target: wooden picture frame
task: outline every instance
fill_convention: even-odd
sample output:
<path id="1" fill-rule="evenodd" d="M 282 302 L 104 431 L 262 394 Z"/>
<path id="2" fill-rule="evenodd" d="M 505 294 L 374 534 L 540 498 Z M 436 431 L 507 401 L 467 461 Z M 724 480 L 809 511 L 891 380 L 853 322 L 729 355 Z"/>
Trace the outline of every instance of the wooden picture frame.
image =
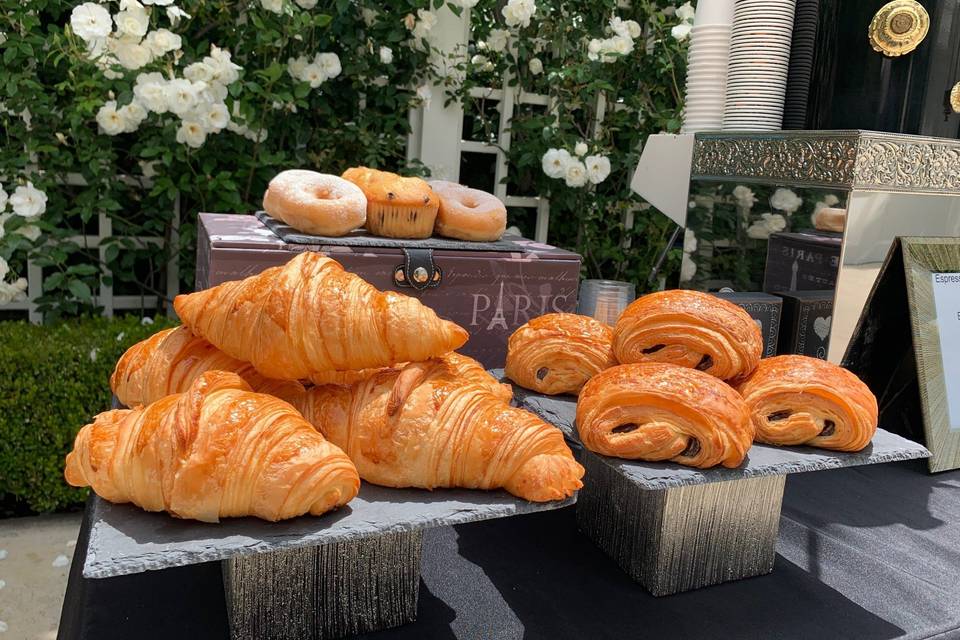
<path id="1" fill-rule="evenodd" d="M 900 237 L 894 242 L 872 290 L 842 364 L 862 378 L 877 396 L 880 410 L 880 426 L 925 444 L 932 454 L 928 461 L 930 472 L 937 472 L 960 468 L 960 415 L 951 416 L 948 407 L 948 384 L 953 396 L 960 395 L 960 376 L 949 378 L 945 372 L 941 331 L 946 326 L 938 319 L 934 291 L 934 274 L 960 274 L 960 238 L 928 237 Z M 960 363 L 960 335 L 948 353 L 950 363 Z M 960 315 L 948 317 L 957 325 L 956 332 L 960 333 Z M 955 312 L 960 314 L 960 303 Z"/>

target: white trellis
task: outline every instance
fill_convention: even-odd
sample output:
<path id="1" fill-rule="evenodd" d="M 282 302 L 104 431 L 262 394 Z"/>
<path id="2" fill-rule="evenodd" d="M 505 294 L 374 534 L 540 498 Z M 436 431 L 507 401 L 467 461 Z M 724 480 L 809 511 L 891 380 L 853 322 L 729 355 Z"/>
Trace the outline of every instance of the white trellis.
<path id="1" fill-rule="evenodd" d="M 105 316 L 112 317 L 116 311 L 156 308 L 159 304 L 157 295 L 114 295 L 112 286 L 102 280 L 94 298 L 95 304 L 102 308 Z M 28 258 L 27 265 L 27 300 L 0 305 L 0 310 L 25 311 L 30 322 L 41 323 L 43 318 L 34 301 L 42 295 L 43 272 L 40 266 Z M 72 236 L 66 240 L 89 250 L 97 249 L 100 262 L 106 264 L 106 250 L 109 245 L 103 241 L 113 236 L 112 219 L 104 212 L 97 212 L 97 233 Z M 176 252 L 172 252 L 166 267 L 166 306 L 168 313 L 172 313 L 172 300 L 179 292 L 179 265 Z M 179 194 L 175 197 L 170 242 L 173 247 L 179 244 L 180 201 Z M 161 237 L 126 237 L 138 249 L 151 245 L 160 246 L 167 241 Z M 68 174 L 63 184 L 67 186 L 87 186 L 86 180 L 79 174 Z M 153 186 L 146 180 L 140 182 L 129 178 L 125 183 L 147 189 Z"/>

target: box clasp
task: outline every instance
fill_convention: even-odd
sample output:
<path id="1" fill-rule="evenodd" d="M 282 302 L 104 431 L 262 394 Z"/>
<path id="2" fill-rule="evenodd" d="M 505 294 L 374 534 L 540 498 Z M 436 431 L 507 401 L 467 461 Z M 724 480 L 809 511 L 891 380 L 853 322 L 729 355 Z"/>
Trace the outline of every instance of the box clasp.
<path id="1" fill-rule="evenodd" d="M 394 284 L 399 287 L 410 287 L 420 291 L 438 287 L 442 280 L 442 269 L 433 262 L 433 249 L 403 248 L 405 258 L 404 263 L 394 268 Z"/>

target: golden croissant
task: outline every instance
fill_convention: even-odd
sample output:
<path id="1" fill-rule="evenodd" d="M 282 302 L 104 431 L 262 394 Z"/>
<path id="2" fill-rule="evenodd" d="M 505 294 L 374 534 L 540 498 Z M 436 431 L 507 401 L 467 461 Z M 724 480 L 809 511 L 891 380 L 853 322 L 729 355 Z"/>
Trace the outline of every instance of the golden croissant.
<path id="1" fill-rule="evenodd" d="M 271 268 L 244 280 L 228 282 L 211 289 L 175 297 L 175 310 L 186 325 L 230 356 L 251 363 L 259 373 L 270 378 L 295 380 L 306 379 L 319 372 L 353 370 L 382 367 L 405 361 L 421 361 L 450 352 L 463 345 L 468 337 L 467 331 L 455 324 L 438 318 L 434 312 L 413 298 L 391 292 L 381 292 L 357 276 L 346 272 L 338 262 L 311 252 L 303 252 L 283 266 Z"/>
<path id="2" fill-rule="evenodd" d="M 597 375 L 585 385 L 578 398 L 576 420 L 580 438 L 586 448 L 604 455 L 649 461 L 668 460 L 691 467 L 708 468 L 719 464 L 732 468 L 742 463 L 752 443 L 754 432 L 747 405 L 735 390 L 720 380 L 698 370 L 660 363 L 641 363 L 614 367 Z"/>
<path id="3" fill-rule="evenodd" d="M 513 399 L 513 393 L 511 385 L 501 383 L 484 369 L 482 365 L 474 359 L 455 352 L 451 352 L 440 358 L 455 369 L 458 375 L 468 379 L 472 382 L 485 387 L 492 393 L 508 403 Z M 320 373 L 311 376 L 310 381 L 317 386 L 330 384 L 348 386 L 366 380 L 384 369 L 378 369 L 367 369 L 356 371 L 337 371 Z M 398 363 L 394 368 L 402 368 L 409 363 Z"/>
<path id="4" fill-rule="evenodd" d="M 805 445 L 841 451 L 859 451 L 868 445 L 876 431 L 878 420 L 878 405 L 874 394 L 856 375 L 834 364 L 819 359 L 798 355 L 785 355 L 762 360 L 759 366 L 738 388 L 749 407 L 756 430 L 755 441 L 778 445 Z"/>
<path id="5" fill-rule="evenodd" d="M 739 306 L 710 294 L 687 290 L 671 290 L 648 294 L 631 303 L 619 318 L 614 331 L 614 353 L 620 363 L 659 362 L 699 369 L 723 380 L 731 380 L 744 377 L 756 367 L 762 355 L 763 344 L 761 331 L 753 319 Z"/>
<path id="6" fill-rule="evenodd" d="M 77 434 L 73 451 L 67 455 L 65 476 L 72 486 L 89 486 L 104 499 L 117 503 L 131 502 L 148 511 L 166 511 L 178 517 L 216 523 L 222 517 L 254 516 L 273 521 L 309 514 L 318 515 L 343 505 L 356 496 L 360 483 L 356 468 L 343 451 L 323 438 L 291 405 L 271 396 L 256 393 L 235 373 L 211 371 L 198 376 L 186 393 L 170 395 L 143 408 L 103 412 Z"/>
<path id="7" fill-rule="evenodd" d="M 582 486 L 583 469 L 574 459 L 559 430 L 526 411 L 510 406 L 487 385 L 476 382 L 476 376 L 460 374 L 458 366 L 447 358 L 385 369 L 350 387 L 331 385 L 309 389 L 299 409 L 330 441 L 340 446 L 354 462 L 363 480 L 388 487 L 456 487 L 485 489 L 504 488 L 516 496 L 536 502 L 564 499 Z"/>
<path id="8" fill-rule="evenodd" d="M 610 327 L 589 317 L 566 313 L 552 313 L 531 320 L 516 330 L 509 338 L 505 369 L 506 376 L 521 386 L 546 394 L 577 394 L 586 381 L 601 371 L 617 364 L 612 348 L 613 332 Z"/>
<path id="9" fill-rule="evenodd" d="M 132 346 L 121 356 L 110 379 L 111 389 L 121 403 L 128 407 L 149 404 L 167 395 L 184 392 L 203 372 L 215 370 L 230 371 L 240 376 L 257 392 L 273 395 L 291 402 L 303 392 L 303 386 L 299 382 L 268 379 L 258 374 L 252 365 L 228 356 L 201 337 L 193 335 L 186 326 L 163 330 Z"/>

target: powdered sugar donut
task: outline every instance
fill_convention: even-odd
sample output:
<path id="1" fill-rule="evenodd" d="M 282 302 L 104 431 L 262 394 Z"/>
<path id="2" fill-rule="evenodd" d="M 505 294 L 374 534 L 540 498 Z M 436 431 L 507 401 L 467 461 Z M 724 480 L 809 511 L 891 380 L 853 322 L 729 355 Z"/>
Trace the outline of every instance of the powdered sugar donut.
<path id="1" fill-rule="evenodd" d="M 333 237 L 342 236 L 365 224 L 367 203 L 364 193 L 354 184 L 338 176 L 306 170 L 288 170 L 280 173 L 271 180 L 263 199 L 263 207 L 266 212 L 296 229 L 308 234 Z"/>
<path id="2" fill-rule="evenodd" d="M 448 181 L 435 180 L 428 183 L 441 200 L 434 229 L 438 234 L 452 238 L 471 241 L 495 241 L 500 239 L 506 228 L 506 209 L 502 202 L 492 194 Z"/>

